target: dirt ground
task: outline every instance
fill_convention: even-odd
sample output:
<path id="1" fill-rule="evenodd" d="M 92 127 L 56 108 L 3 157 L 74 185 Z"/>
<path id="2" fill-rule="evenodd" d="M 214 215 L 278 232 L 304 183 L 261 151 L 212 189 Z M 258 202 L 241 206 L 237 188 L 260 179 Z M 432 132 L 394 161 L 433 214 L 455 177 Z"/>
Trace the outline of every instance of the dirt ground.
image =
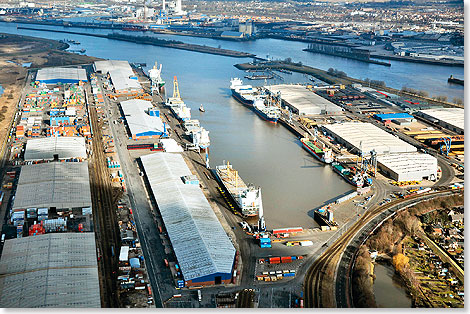
<path id="1" fill-rule="evenodd" d="M 25 63 L 31 63 L 30 68 L 37 68 L 51 66 L 57 66 L 89 63 L 101 59 L 71 53 L 64 51 L 69 45 L 53 40 L 24 36 L 0 33 L 0 85 L 4 88 L 4 92 L 0 98 L 0 140 L 3 141 L 7 135 L 9 123 L 10 123 L 15 111 L 15 107 L 19 100 L 25 81 L 28 69 L 22 65 Z"/>

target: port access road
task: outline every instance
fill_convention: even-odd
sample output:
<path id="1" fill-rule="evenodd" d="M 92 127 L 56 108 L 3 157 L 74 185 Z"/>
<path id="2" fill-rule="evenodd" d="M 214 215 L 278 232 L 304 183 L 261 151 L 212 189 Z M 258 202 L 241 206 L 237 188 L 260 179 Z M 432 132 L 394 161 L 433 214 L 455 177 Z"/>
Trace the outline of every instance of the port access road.
<path id="1" fill-rule="evenodd" d="M 372 208 L 357 220 L 351 228 L 346 229 L 338 240 L 325 251 L 313 264 L 306 274 L 304 286 L 305 292 L 305 303 L 306 307 L 352 307 L 350 284 L 350 280 L 352 259 L 356 250 L 368 235 L 373 232 L 374 228 L 388 216 L 402 208 L 424 200 L 439 196 L 444 196 L 453 193 L 446 190 L 426 194 L 416 195 L 406 199 L 399 199 L 385 205 Z"/>

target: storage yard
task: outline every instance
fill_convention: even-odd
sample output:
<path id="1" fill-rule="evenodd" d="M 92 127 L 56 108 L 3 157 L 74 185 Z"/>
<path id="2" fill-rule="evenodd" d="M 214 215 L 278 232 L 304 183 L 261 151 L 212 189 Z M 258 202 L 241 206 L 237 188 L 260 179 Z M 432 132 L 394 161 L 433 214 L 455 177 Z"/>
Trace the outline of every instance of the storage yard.
<path id="1" fill-rule="evenodd" d="M 267 88 L 274 92 L 280 91 L 283 103 L 292 113 L 284 110 L 280 121 L 298 136 L 307 136 L 317 161 L 332 166 L 333 170 L 354 186 L 354 190 L 327 201 L 309 213 L 315 228 L 288 227 L 275 229 L 265 226 L 259 187 L 255 198 L 243 198 L 242 191 L 255 192 L 254 187 L 242 181 L 243 174 L 231 168 L 220 175 L 208 165 L 209 132 L 194 119 L 181 97 L 175 76 L 173 97 L 160 96 L 162 78 L 151 73 L 151 87 L 138 83 L 147 80 L 143 71 L 125 61 L 96 61 L 93 67 L 43 69 L 25 88 L 11 135 L 9 163 L 3 182 L 2 211 L 7 219 L 1 230 L 6 239 L 0 261 L 3 276 L 0 282 L 0 304 L 7 307 L 104 306 L 110 307 L 253 306 L 272 305 L 276 287 L 290 289 L 279 294 L 287 306 L 299 305 L 302 278 L 316 256 L 327 248 L 343 230 L 348 228 L 372 207 L 377 208 L 390 197 L 405 197 L 430 191 L 433 184 L 455 182 L 450 166 L 443 162 L 444 146 L 448 145 L 446 158 L 463 150 L 463 135 L 432 129 L 438 125 L 448 129 L 454 127 L 432 118 L 404 112 L 391 112 L 388 103 L 390 95 L 368 89 L 359 91 L 339 86 L 274 85 Z M 56 301 L 54 290 L 44 290 L 25 283 L 44 276 L 62 290 Z M 66 247 L 68 260 L 52 265 L 60 247 Z M 375 104 L 345 105 L 351 95 L 353 101 L 378 100 Z M 70 281 L 79 285 L 83 280 L 79 293 L 70 285 L 59 285 Z M 453 143 L 448 143 L 441 137 L 452 137 Z M 13 252 L 15 246 L 21 249 L 20 256 Z M 39 256 L 45 250 L 51 254 Z"/>

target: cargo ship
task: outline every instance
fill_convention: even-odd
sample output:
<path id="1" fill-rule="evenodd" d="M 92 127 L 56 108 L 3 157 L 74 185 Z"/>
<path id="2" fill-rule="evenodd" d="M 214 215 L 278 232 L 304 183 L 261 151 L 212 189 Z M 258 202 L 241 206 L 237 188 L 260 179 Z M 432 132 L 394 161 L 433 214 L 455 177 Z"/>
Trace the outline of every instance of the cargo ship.
<path id="1" fill-rule="evenodd" d="M 190 137 L 192 141 L 192 143 L 195 147 L 199 147 L 202 150 L 207 150 L 210 145 L 209 131 L 208 131 L 202 127 L 197 128 L 199 129 L 193 129 L 190 133 Z"/>
<path id="2" fill-rule="evenodd" d="M 345 179 L 345 181 L 356 187 L 363 187 L 364 185 L 364 178 L 362 174 L 358 172 L 355 168 L 345 168 L 341 163 L 337 162 L 333 162 L 332 165 L 333 170 L 337 173 L 343 178 Z"/>
<path id="3" fill-rule="evenodd" d="M 271 123 L 277 123 L 277 122 L 280 117 L 281 112 L 279 107 L 273 106 L 266 106 L 265 103 L 265 99 L 261 97 L 259 97 L 255 99 L 255 100 L 252 108 L 254 112 L 264 120 L 265 120 Z"/>
<path id="4" fill-rule="evenodd" d="M 238 174 L 238 171 L 234 170 L 228 161 L 227 163 L 222 165 L 216 166 L 215 173 L 217 178 L 230 195 L 232 199 L 238 207 L 242 215 L 247 216 L 253 216 L 262 215 L 263 209 L 261 193 L 261 187 L 256 187 L 250 184 L 246 185 Z"/>
<path id="5" fill-rule="evenodd" d="M 310 139 L 305 137 L 300 139 L 304 148 L 308 151 L 315 157 L 322 162 L 328 164 L 333 162 L 332 152 L 330 149 L 326 148 L 321 148 L 314 142 L 310 141 Z"/>
<path id="6" fill-rule="evenodd" d="M 281 112 L 279 107 L 265 104 L 265 99 L 264 95 L 259 94 L 258 90 L 250 85 L 244 85 L 241 79 L 236 78 L 231 80 L 231 84 L 232 96 L 238 101 L 254 111 L 257 115 L 261 117 L 262 119 L 272 123 L 277 123 L 280 116 Z"/>
<path id="7" fill-rule="evenodd" d="M 235 78 L 230 80 L 231 84 L 230 88 L 232 92 L 232 96 L 237 100 L 243 104 L 248 106 L 252 106 L 256 97 L 255 95 L 259 92 L 258 91 L 257 89 L 250 85 L 243 85 L 243 81 L 239 78 Z"/>
<path id="8" fill-rule="evenodd" d="M 333 215 L 333 211 L 329 209 L 329 205 L 328 207 L 324 206 L 324 207 L 314 210 L 314 219 L 320 226 L 322 231 L 326 231 L 331 230 L 333 231 L 338 229 L 338 224 L 334 219 Z"/>

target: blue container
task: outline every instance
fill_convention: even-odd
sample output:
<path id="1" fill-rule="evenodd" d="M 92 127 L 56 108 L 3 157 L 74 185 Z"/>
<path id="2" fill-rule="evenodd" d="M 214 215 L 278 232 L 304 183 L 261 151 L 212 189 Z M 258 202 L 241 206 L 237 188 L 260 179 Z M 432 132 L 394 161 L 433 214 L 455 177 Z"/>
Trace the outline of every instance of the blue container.
<path id="1" fill-rule="evenodd" d="M 177 282 L 178 288 L 182 288 L 186 285 L 185 284 L 184 280 L 178 280 Z"/>
<path id="2" fill-rule="evenodd" d="M 296 260 L 297 258 L 297 256 L 291 256 L 292 261 L 293 260 Z"/>
<path id="3" fill-rule="evenodd" d="M 285 277 L 295 277 L 295 273 L 286 273 L 282 275 Z"/>

